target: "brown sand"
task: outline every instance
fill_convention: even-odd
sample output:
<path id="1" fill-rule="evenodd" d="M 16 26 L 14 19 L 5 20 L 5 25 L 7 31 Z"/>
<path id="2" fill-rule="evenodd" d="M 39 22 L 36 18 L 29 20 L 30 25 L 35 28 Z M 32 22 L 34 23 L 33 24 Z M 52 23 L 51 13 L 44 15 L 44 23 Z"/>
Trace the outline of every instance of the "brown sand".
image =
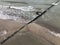
<path id="1" fill-rule="evenodd" d="M 37 24 L 33 23 L 32 23 L 27 26 L 17 34 L 12 38 L 10 39 L 5 43 L 2 45 L 60 45 L 60 38 L 57 37 L 48 32 L 49 29 L 46 28 Z M 5 37 L 7 37 L 17 30 L 18 29 L 23 25 L 25 25 L 19 22 L 16 22 L 12 20 L 0 20 L 0 31 L 5 30 L 7 30 L 8 33 L 5 35 Z M 4 38 L 4 36 L 1 36 L 0 35 L 0 40 L 1 42 Z"/>

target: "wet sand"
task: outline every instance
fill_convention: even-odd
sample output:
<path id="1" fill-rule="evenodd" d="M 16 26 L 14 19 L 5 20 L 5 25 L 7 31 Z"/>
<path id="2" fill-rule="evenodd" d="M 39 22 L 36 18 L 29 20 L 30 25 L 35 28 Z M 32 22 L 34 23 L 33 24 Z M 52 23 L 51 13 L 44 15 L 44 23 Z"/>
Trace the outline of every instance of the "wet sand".
<path id="1" fill-rule="evenodd" d="M 57 32 L 55 33 L 60 33 L 60 28 L 50 24 L 50 23 L 42 21 L 38 19 L 38 20 L 35 21 L 35 23 L 36 23 L 49 29 L 52 31 Z"/>
<path id="2" fill-rule="evenodd" d="M 35 23 L 32 23 L 30 24 L 23 29 L 14 36 L 7 41 L 3 44 L 1 45 L 60 45 L 60 38 L 57 37 L 48 32 L 48 30 L 51 30 L 43 26 L 41 26 Z M 9 36 L 10 35 L 18 29 L 23 25 L 25 25 L 19 22 L 16 22 L 12 20 L 0 20 L 0 31 L 5 30 L 7 30 L 8 33 L 5 35 L 1 36 L 0 35 L 1 39 L 0 37 L 0 43 L 4 38 L 1 37 L 4 37 L 5 36 L 5 38 Z"/>

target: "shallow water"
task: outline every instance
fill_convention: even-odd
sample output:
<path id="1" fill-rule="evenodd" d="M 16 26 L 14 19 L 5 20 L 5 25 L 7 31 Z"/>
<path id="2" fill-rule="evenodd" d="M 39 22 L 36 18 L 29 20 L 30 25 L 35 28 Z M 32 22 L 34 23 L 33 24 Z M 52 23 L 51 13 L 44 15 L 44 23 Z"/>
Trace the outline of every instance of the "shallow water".
<path id="1" fill-rule="evenodd" d="M 36 23 L 42 26 L 44 26 L 52 30 L 51 31 L 59 32 L 60 33 L 60 4 L 59 5 L 52 8 L 50 11 L 48 11 L 46 14 L 44 14 L 45 15 L 36 20 Z M 28 31 L 28 33 L 26 32 L 25 33 L 22 33 L 22 35 L 19 34 L 14 36 L 14 37 L 7 41 L 6 43 L 4 43 L 3 45 L 53 45 L 46 41 L 46 42 L 43 39 L 40 39 L 41 41 L 39 42 L 39 40 L 38 41 L 36 37 L 33 36 L 31 32 Z M 17 0 L 19 2 L 20 1 L 20 3 L 6 3 L 5 2 L 3 3 L 3 2 L 0 2 L 1 5 L 14 5 L 14 6 L 18 6 L 19 8 L 20 6 L 33 6 L 36 9 L 36 11 L 42 9 L 44 10 L 47 9 L 50 5 L 49 4 L 51 4 L 52 2 L 55 2 L 56 0 L 48 0 L 46 1 L 46 0 L 42 0 L 40 1 L 40 0 L 30 0 L 28 1 L 28 0 Z M 35 12 L 32 12 L 32 13 L 35 13 Z M 23 3 L 21 3 L 22 1 Z M 44 4 L 43 6 L 42 4 Z M 34 14 L 34 15 L 36 15 Z M 11 1 L 11 0 L 10 0 Z M 14 0 L 13 1 L 14 1 Z M 16 1 L 16 0 L 15 0 Z M 25 2 L 25 3 L 24 3 Z M 29 12 L 28 12 L 29 13 Z"/>

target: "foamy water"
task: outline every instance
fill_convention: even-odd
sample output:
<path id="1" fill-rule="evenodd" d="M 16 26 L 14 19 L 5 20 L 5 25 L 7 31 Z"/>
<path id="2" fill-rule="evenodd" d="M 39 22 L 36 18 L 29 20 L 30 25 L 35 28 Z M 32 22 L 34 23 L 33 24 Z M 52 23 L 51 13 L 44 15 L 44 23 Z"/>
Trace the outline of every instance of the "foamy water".
<path id="1" fill-rule="evenodd" d="M 10 10 L 9 8 L 8 10 L 8 6 L 4 6 L 0 5 L 0 19 L 5 19 L 3 20 L 10 19 L 20 22 L 19 21 L 22 23 L 24 22 L 25 23 L 29 22 L 31 20 L 36 17 L 35 15 L 31 14 L 30 13 L 26 15 L 27 14 L 23 11 L 34 11 L 34 8 L 31 6 L 23 7 L 19 7 L 11 6 Z M 30 18 L 26 20 L 25 19 L 25 18 Z M 10 15 L 8 15 L 9 13 Z M 11 14 L 11 13 L 12 13 L 13 14 Z M 19 13 L 19 14 L 18 15 L 18 13 Z M 17 15 L 14 15 L 15 14 Z M 33 15 L 33 16 L 32 17 L 32 15 Z M 22 16 L 23 16 L 23 17 L 22 18 Z"/>
<path id="2" fill-rule="evenodd" d="M 21 7 L 10 6 L 12 7 L 10 8 L 20 9 L 24 11 L 35 11 L 34 7 L 30 6 L 25 7 L 27 6 Z"/>
<path id="3" fill-rule="evenodd" d="M 53 35 L 60 38 L 60 33 L 58 33 L 51 31 L 47 31 L 49 32 Z"/>

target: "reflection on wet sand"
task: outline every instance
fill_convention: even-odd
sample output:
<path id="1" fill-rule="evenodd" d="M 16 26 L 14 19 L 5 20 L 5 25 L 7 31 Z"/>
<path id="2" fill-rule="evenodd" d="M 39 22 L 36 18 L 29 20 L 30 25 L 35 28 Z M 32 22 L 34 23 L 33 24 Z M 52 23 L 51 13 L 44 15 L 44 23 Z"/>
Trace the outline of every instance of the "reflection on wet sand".
<path id="1" fill-rule="evenodd" d="M 23 29 L 14 36 L 4 43 L 3 45 L 21 45 L 19 44 L 24 45 L 60 45 L 60 38 L 53 35 L 49 32 L 49 29 L 39 25 L 35 23 L 32 23 L 30 24 Z M 17 30 L 18 29 L 23 25 L 25 25 L 20 23 L 21 22 L 17 22 L 10 20 L 0 20 L 0 28 L 1 30 L 0 31 L 5 30 L 7 30 L 7 34 L 5 34 L 5 39 L 7 37 Z M 4 38 L 1 39 L 0 37 L 0 41 L 1 42 Z M 0 36 L 1 37 L 4 37 L 4 36 Z"/>

